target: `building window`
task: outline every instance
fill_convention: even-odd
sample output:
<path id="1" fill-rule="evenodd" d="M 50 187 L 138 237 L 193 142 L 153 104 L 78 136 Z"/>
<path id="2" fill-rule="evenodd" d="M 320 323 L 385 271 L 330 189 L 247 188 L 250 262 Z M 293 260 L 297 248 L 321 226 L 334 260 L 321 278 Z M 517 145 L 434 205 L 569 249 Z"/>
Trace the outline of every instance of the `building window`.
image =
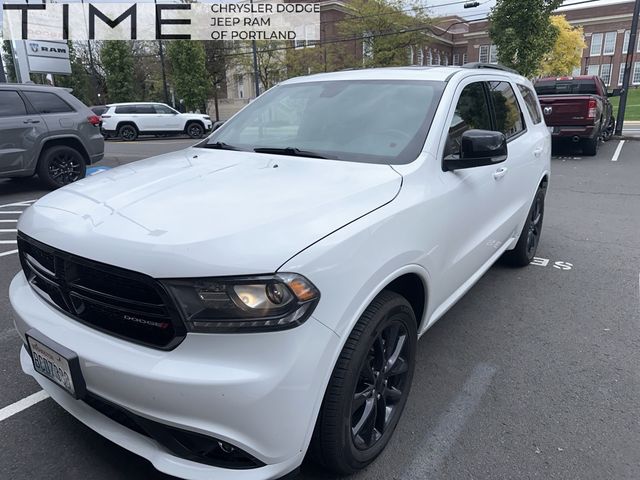
<path id="1" fill-rule="evenodd" d="M 611 76 L 612 64 L 603 64 L 601 65 L 600 76 L 601 78 L 605 84 L 605 85 L 610 86 L 611 82 Z"/>
<path id="2" fill-rule="evenodd" d="M 496 45 L 491 45 L 490 48 L 490 57 L 489 62 L 493 64 L 497 64 L 498 62 L 498 50 Z"/>
<path id="3" fill-rule="evenodd" d="M 572 72 L 572 76 L 579 76 L 581 73 L 581 68 L 579 67 L 575 67 Z"/>
<path id="4" fill-rule="evenodd" d="M 466 52 L 465 54 L 464 52 L 462 59 L 462 64 L 464 65 L 468 63 L 467 56 Z"/>
<path id="5" fill-rule="evenodd" d="M 607 32 L 604 38 L 603 55 L 613 55 L 615 52 L 615 48 L 617 37 L 617 32 Z"/>
<path id="6" fill-rule="evenodd" d="M 599 75 L 599 71 L 600 65 L 589 65 L 587 71 L 587 75 Z"/>
<path id="7" fill-rule="evenodd" d="M 441 65 L 440 64 L 440 56 L 439 52 L 435 52 L 433 56 L 433 64 L 437 66 Z"/>
<path id="8" fill-rule="evenodd" d="M 623 62 L 620 66 L 618 82 L 618 85 L 622 85 L 624 80 L 624 77 L 626 66 L 625 62 L 624 64 Z"/>
<path id="9" fill-rule="evenodd" d="M 424 65 L 424 52 L 423 48 L 420 48 L 417 53 L 417 64 L 421 66 Z"/>
<path id="10" fill-rule="evenodd" d="M 627 54 L 628 52 L 628 48 L 630 40 L 630 31 L 628 30 L 626 30 L 624 34 L 624 38 L 623 42 L 622 51 L 623 54 Z"/>
<path id="11" fill-rule="evenodd" d="M 459 65 L 459 54 L 453 54 L 452 64 L 455 66 Z"/>
<path id="12" fill-rule="evenodd" d="M 636 85 L 640 84 L 640 62 L 636 62 L 635 61 L 634 66 L 632 81 L 633 84 Z"/>
<path id="13" fill-rule="evenodd" d="M 431 49 L 429 49 L 427 50 L 426 59 L 426 64 L 427 66 L 431 66 L 433 65 L 433 61 L 432 56 Z"/>
<path id="14" fill-rule="evenodd" d="M 601 55 L 602 50 L 603 34 L 601 33 L 593 33 L 591 41 L 590 56 L 597 56 Z"/>
<path id="15" fill-rule="evenodd" d="M 490 46 L 488 45 L 481 45 L 479 51 L 479 62 L 482 63 L 489 63 L 489 54 Z"/>

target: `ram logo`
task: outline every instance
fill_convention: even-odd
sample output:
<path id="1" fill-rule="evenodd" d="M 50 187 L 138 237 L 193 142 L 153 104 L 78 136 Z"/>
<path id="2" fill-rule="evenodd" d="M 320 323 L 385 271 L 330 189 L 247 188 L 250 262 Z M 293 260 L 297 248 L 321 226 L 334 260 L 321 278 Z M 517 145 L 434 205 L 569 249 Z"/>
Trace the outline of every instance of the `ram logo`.
<path id="1" fill-rule="evenodd" d="M 547 106 L 545 107 L 544 108 L 544 115 L 547 116 L 551 115 L 553 108 L 551 106 Z"/>
<path id="2" fill-rule="evenodd" d="M 37 53 L 39 50 L 39 45 L 36 43 L 29 43 L 29 46 L 31 50 L 33 53 Z"/>

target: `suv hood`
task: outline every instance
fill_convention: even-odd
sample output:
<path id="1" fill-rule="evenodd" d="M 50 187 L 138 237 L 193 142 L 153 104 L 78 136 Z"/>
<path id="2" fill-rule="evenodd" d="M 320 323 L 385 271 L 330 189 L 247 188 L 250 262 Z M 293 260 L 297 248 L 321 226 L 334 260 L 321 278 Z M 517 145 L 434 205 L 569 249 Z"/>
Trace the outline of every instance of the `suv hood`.
<path id="1" fill-rule="evenodd" d="M 156 278 L 274 273 L 283 263 L 306 247 L 350 222 L 393 200 L 401 188 L 402 178 L 391 166 L 261 154 L 192 148 L 115 168 L 67 186 L 42 198 L 23 214 L 17 227 L 20 231 L 50 246 L 94 260 L 145 273 Z"/>
<path id="2" fill-rule="evenodd" d="M 210 116 L 205 114 L 187 113 L 183 113 L 181 114 L 184 118 L 191 119 L 205 119 L 205 117 L 209 117 Z"/>

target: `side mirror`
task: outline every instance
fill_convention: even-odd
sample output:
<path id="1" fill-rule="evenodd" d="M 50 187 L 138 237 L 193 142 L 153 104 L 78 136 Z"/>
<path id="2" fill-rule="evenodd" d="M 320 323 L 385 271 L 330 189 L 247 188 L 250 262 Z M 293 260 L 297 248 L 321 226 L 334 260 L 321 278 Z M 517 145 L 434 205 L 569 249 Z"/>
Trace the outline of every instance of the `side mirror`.
<path id="1" fill-rule="evenodd" d="M 225 122 L 226 121 L 215 121 L 214 123 L 213 121 L 211 132 L 213 132 L 220 128 Z"/>
<path id="2" fill-rule="evenodd" d="M 611 91 L 612 92 L 607 92 L 607 97 L 618 97 L 622 95 L 624 89 L 620 88 L 616 88 Z"/>
<path id="3" fill-rule="evenodd" d="M 443 167 L 445 171 L 452 171 L 456 170 L 496 164 L 503 162 L 507 159 L 508 151 L 506 138 L 504 134 L 496 131 L 478 130 L 468 130 L 462 134 L 461 141 L 461 150 L 459 158 L 445 158 L 443 162 Z"/>

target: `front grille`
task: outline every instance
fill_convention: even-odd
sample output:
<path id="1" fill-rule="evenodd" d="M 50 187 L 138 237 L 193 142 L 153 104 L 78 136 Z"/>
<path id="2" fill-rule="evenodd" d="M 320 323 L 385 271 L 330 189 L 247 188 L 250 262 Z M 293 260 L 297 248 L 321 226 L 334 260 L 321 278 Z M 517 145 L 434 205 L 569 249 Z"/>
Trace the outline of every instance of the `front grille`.
<path id="1" fill-rule="evenodd" d="M 122 407 L 104 399 L 88 391 L 83 400 L 88 405 L 119 424 L 142 435 L 153 439 L 159 444 L 178 457 L 201 463 L 229 469 L 248 469 L 261 467 L 265 465 L 254 457 L 240 449 L 227 443 L 211 437 L 187 430 L 166 425 L 140 416 Z"/>
<path id="2" fill-rule="evenodd" d="M 29 283 L 40 296 L 76 320 L 107 333 L 131 341 L 156 348 L 173 349 L 185 336 L 186 330 L 173 304 L 164 290 L 157 281 L 143 274 L 107 265 L 60 251 L 36 241 L 21 233 L 18 236 L 18 246 L 21 264 Z"/>

